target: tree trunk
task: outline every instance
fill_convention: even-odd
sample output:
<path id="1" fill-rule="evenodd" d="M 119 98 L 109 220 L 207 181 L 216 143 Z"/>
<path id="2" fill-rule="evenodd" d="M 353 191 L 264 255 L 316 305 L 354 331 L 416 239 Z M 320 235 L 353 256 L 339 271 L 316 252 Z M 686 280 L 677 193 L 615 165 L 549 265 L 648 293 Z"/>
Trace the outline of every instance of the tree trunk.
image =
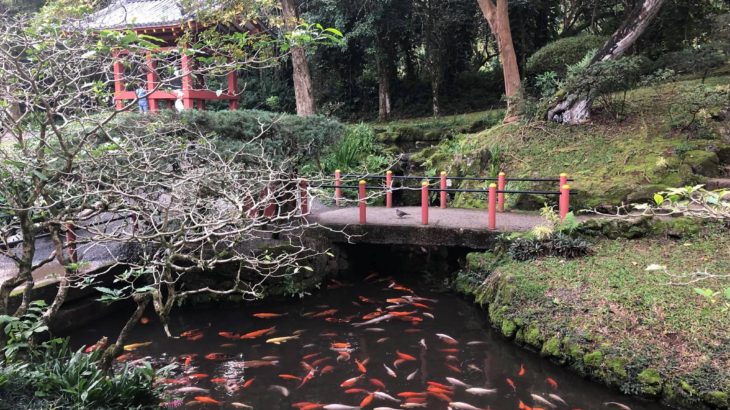
<path id="1" fill-rule="evenodd" d="M 637 5 L 631 13 L 592 60 L 590 64 L 620 58 L 646 30 L 659 11 L 665 0 L 646 0 Z M 548 119 L 566 124 L 579 124 L 587 122 L 590 118 L 590 113 L 594 97 L 589 91 L 588 95 L 580 95 L 570 94 L 560 101 L 548 111 Z"/>
<path id="2" fill-rule="evenodd" d="M 390 90 L 391 86 L 390 82 L 391 78 L 391 55 L 385 47 L 380 47 L 376 59 L 379 87 L 378 95 L 379 97 L 379 121 L 386 121 L 389 119 L 391 112 L 391 105 Z"/>
<path id="3" fill-rule="evenodd" d="M 137 306 L 131 317 L 130 317 L 121 331 L 115 343 L 107 348 L 104 352 L 101 361 L 101 367 L 106 371 L 110 370 L 114 359 L 123 351 L 124 344 L 132 330 L 140 320 L 145 310 L 151 299 L 149 292 L 144 294 L 138 294 L 133 296 Z"/>
<path id="4" fill-rule="evenodd" d="M 432 75 L 431 83 L 432 93 L 432 109 L 434 118 L 440 116 L 440 104 L 439 100 L 440 90 L 440 78 L 436 75 Z"/>
<path id="5" fill-rule="evenodd" d="M 315 101 L 314 100 L 311 76 L 304 48 L 296 46 L 291 48 L 291 53 L 293 69 L 293 79 L 296 103 L 297 115 L 302 116 L 310 116 L 316 113 Z M 298 19 L 294 0 L 281 0 L 282 10 L 285 21 L 285 26 L 288 31 L 293 31 L 296 27 Z"/>
<path id="6" fill-rule="evenodd" d="M 502 65 L 505 88 L 505 94 L 507 98 L 508 106 L 505 118 L 505 122 L 511 122 L 518 119 L 521 109 L 521 81 L 518 64 L 513 42 L 508 13 L 508 0 L 497 0 L 496 4 L 491 0 L 477 0 L 484 16 L 488 23 L 492 33 L 495 37 L 499 50 L 499 57 Z"/>

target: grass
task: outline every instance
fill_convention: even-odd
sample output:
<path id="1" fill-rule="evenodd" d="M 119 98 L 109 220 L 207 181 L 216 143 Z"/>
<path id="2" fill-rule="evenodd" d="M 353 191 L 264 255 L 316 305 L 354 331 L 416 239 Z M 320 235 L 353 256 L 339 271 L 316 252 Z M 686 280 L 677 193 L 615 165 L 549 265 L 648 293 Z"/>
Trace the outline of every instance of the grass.
<path id="1" fill-rule="evenodd" d="M 510 262 L 497 268 L 494 277 L 509 283 L 512 289 L 505 316 L 519 323 L 538 323 L 544 341 L 555 335 L 581 341 L 584 352 L 601 351 L 604 357 L 616 358 L 648 368 L 657 369 L 663 378 L 675 382 L 686 381 L 699 391 L 730 391 L 730 302 L 721 297 L 714 303 L 695 292 L 693 287 L 708 288 L 719 292 L 730 286 L 730 236 L 726 231 L 678 241 L 659 238 L 632 240 L 599 240 L 592 256 L 568 261 L 556 258 L 547 258 L 530 262 Z M 726 277 L 708 279 L 692 284 L 681 284 L 689 279 L 676 277 L 705 271 Z M 645 270 L 651 263 L 665 266 L 666 270 Z M 709 369 L 714 378 L 698 377 Z"/>
<path id="2" fill-rule="evenodd" d="M 425 117 L 400 120 L 383 123 L 374 123 L 370 124 L 378 135 L 381 141 L 388 143 L 409 143 L 417 141 L 429 141 L 436 142 L 464 133 L 473 133 L 485 130 L 501 122 L 505 111 L 501 109 L 494 109 L 485 111 L 440 117 Z"/>
<path id="3" fill-rule="evenodd" d="M 466 157 L 479 158 L 482 151 L 498 149 L 502 154 L 498 166 L 510 176 L 556 176 L 565 171 L 577 180 L 572 184 L 577 193 L 578 205 L 590 208 L 606 204 L 617 205 L 631 193 L 660 186 L 678 186 L 702 181 L 702 177 L 693 174 L 682 153 L 693 150 L 709 150 L 730 145 L 727 133 L 728 120 L 721 121 L 709 120 L 711 132 L 705 136 L 715 139 L 698 139 L 683 131 L 677 131 L 670 126 L 672 107 L 683 102 L 700 81 L 695 79 L 675 82 L 655 87 L 640 88 L 629 92 L 627 98 L 630 116 L 619 122 L 606 113 L 597 104 L 590 124 L 569 126 L 543 121 L 495 126 L 485 131 L 457 137 L 460 146 L 471 147 L 457 155 L 446 151 L 454 144 L 443 143 L 435 148 L 427 148 L 414 157 L 428 168 L 450 169 L 450 174 L 469 175 L 485 173 L 484 161 L 467 161 L 468 165 L 453 165 Z M 730 76 L 726 74 L 708 78 L 704 84 L 713 87 L 730 83 Z"/>

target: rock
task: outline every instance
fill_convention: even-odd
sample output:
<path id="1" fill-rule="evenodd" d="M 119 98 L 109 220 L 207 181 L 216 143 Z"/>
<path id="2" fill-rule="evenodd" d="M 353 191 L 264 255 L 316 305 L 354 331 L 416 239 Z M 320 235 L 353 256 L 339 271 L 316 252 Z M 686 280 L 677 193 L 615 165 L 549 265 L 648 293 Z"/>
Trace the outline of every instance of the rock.
<path id="1" fill-rule="evenodd" d="M 721 171 L 719 169 L 720 161 L 716 153 L 712 152 L 696 150 L 686 152 L 683 158 L 684 163 L 690 166 L 693 172 L 697 174 L 709 177 L 717 177 Z"/>
<path id="2" fill-rule="evenodd" d="M 730 146 L 726 146 L 718 149 L 716 153 L 718 157 L 720 164 L 730 164 Z"/>
<path id="3" fill-rule="evenodd" d="M 654 194 L 665 189 L 666 187 L 662 185 L 650 184 L 652 185 L 642 185 L 633 190 L 630 194 L 627 195 L 626 201 L 630 203 L 653 203 Z"/>
<path id="4" fill-rule="evenodd" d="M 705 394 L 703 398 L 708 403 L 720 409 L 728 409 L 730 405 L 730 401 L 728 397 L 728 393 L 723 392 L 719 391 L 712 391 Z"/>
<path id="5" fill-rule="evenodd" d="M 641 385 L 641 390 L 642 394 L 649 396 L 657 396 L 661 393 L 662 387 L 662 379 L 660 373 L 655 369 L 651 368 L 647 368 L 640 373 L 637 378 Z"/>
<path id="6" fill-rule="evenodd" d="M 595 351 L 585 354 L 583 357 L 584 362 L 587 366 L 596 368 L 600 367 L 603 361 L 603 355 L 601 351 Z"/>
<path id="7" fill-rule="evenodd" d="M 506 319 L 502 322 L 501 329 L 501 331 L 504 336 L 508 338 L 512 338 L 515 334 L 517 327 L 514 321 Z"/>
<path id="8" fill-rule="evenodd" d="M 540 355 L 544 357 L 553 357 L 557 358 L 560 357 L 560 348 L 561 342 L 558 337 L 552 337 L 546 341 L 543 345 L 541 350 Z"/>

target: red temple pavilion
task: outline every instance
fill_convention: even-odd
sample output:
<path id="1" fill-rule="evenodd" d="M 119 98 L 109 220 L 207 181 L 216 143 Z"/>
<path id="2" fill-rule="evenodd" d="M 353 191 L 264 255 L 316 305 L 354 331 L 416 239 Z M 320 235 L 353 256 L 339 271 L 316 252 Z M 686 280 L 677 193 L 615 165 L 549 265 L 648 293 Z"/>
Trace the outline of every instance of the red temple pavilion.
<path id="1" fill-rule="evenodd" d="M 153 36 L 164 42 L 159 51 L 171 52 L 178 49 L 177 41 L 186 29 L 198 29 L 194 7 L 185 8 L 180 0 L 116 0 L 112 4 L 90 16 L 88 21 L 92 27 L 106 29 L 133 30 L 139 33 Z M 184 53 L 174 53 L 179 59 L 179 65 L 182 78 L 177 90 L 158 90 L 159 76 L 156 57 L 151 54 L 147 54 L 146 85 L 149 110 L 153 112 L 159 111 L 161 103 L 171 106 L 181 97 L 185 109 L 205 109 L 206 101 L 228 101 L 229 109 L 234 110 L 238 108 L 237 77 L 235 70 L 227 74 L 227 89 L 223 92 L 206 89 L 203 79 L 196 79 L 192 74 L 192 59 Z M 117 109 L 123 109 L 126 103 L 137 98 L 135 91 L 128 89 L 128 85 L 124 83 L 124 67 L 123 62 L 124 52 L 120 52 L 114 66 L 114 82 L 115 86 L 114 99 Z M 258 31 L 255 25 L 248 23 L 242 29 L 251 31 Z"/>

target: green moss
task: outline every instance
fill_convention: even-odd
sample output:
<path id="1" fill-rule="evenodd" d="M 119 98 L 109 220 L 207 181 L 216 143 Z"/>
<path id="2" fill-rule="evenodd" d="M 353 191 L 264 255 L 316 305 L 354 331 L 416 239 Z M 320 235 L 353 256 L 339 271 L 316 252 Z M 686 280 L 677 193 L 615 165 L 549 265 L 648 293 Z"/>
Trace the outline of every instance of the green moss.
<path id="1" fill-rule="evenodd" d="M 695 150 L 686 153 L 683 158 L 685 164 L 690 166 L 694 173 L 710 177 L 718 176 L 720 172 L 719 165 L 719 159 L 716 153 L 707 151 Z"/>
<path id="2" fill-rule="evenodd" d="M 680 380 L 679 386 L 687 396 L 696 396 L 697 394 L 697 390 L 692 387 L 688 382 L 684 380 Z"/>
<path id="3" fill-rule="evenodd" d="M 603 353 L 600 351 L 595 351 L 593 352 L 587 353 L 583 356 L 583 360 L 586 365 L 590 367 L 598 368 L 602 365 L 603 361 Z"/>
<path id="4" fill-rule="evenodd" d="M 704 400 L 708 403 L 720 409 L 726 409 L 730 406 L 730 402 L 728 398 L 728 394 L 724 392 L 718 391 L 712 391 L 704 394 Z"/>
<path id="5" fill-rule="evenodd" d="M 637 375 L 637 379 L 641 385 L 641 393 L 648 396 L 656 396 L 661 393 L 662 385 L 662 378 L 658 370 L 651 368 L 647 368 Z"/>
<path id="6" fill-rule="evenodd" d="M 494 253 L 490 252 L 474 252 L 466 254 L 466 266 L 468 270 L 475 271 L 485 271 L 489 272 L 498 262 L 498 257 Z"/>
<path id="7" fill-rule="evenodd" d="M 618 379 L 626 379 L 628 376 L 625 366 L 626 364 L 623 359 L 613 358 L 606 360 L 606 366 L 609 371 Z"/>
<path id="8" fill-rule="evenodd" d="M 512 338 L 514 336 L 517 329 L 517 326 L 514 321 L 506 319 L 502 321 L 501 327 L 501 331 L 504 336 L 508 338 Z"/>
<path id="9" fill-rule="evenodd" d="M 529 325 L 525 333 L 525 343 L 532 346 L 537 348 L 541 348 L 543 342 L 543 338 L 540 331 L 539 327 L 535 325 Z"/>
<path id="10" fill-rule="evenodd" d="M 561 356 L 560 348 L 561 342 L 558 337 L 552 337 L 545 342 L 542 347 L 541 352 L 541 356 L 546 357 L 553 357 L 557 358 Z"/>

